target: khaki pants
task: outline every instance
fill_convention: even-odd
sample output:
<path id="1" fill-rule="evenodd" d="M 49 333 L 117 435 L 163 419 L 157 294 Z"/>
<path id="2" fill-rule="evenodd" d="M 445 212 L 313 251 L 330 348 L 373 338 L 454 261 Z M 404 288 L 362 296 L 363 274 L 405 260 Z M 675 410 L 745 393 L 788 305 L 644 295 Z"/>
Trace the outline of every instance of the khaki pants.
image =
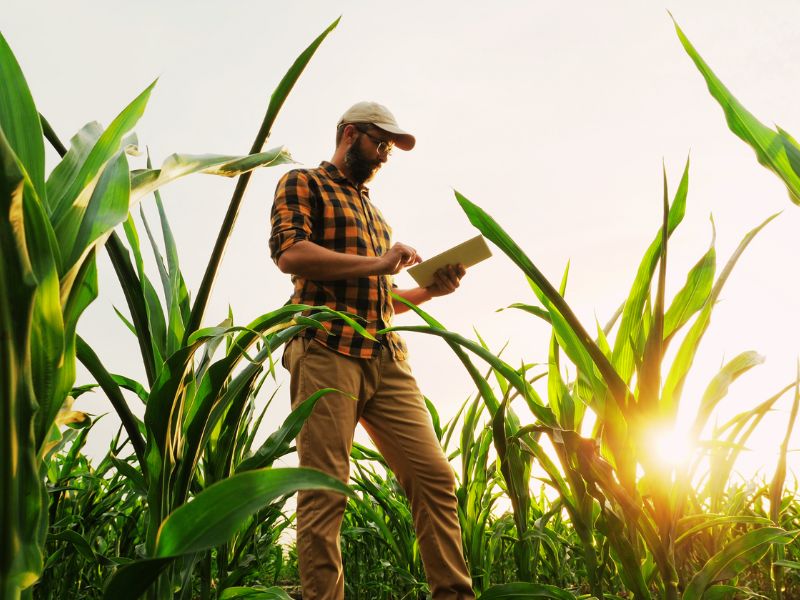
<path id="1" fill-rule="evenodd" d="M 475 598 L 463 556 L 454 477 L 433 430 L 423 399 L 406 361 L 393 361 L 385 348 L 376 359 L 358 359 L 339 354 L 314 341 L 296 337 L 285 348 L 284 363 L 291 375 L 291 396 L 293 409 L 319 389 L 331 387 L 353 395 L 358 401 L 341 394 L 329 393 L 320 398 L 298 436 L 297 447 L 301 466 L 319 469 L 346 483 L 349 479 L 349 456 L 356 426 L 360 421 L 397 477 L 410 502 L 422 559 L 433 600 L 469 600 Z M 342 600 L 345 596 L 339 533 L 347 498 L 337 493 L 310 490 L 299 492 L 297 502 L 297 549 L 304 600 Z"/>

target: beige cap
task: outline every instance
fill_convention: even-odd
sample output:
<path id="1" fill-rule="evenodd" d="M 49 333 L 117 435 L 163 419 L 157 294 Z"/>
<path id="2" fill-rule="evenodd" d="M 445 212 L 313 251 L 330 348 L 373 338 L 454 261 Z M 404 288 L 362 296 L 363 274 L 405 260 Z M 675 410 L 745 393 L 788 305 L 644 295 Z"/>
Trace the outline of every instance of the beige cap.
<path id="1" fill-rule="evenodd" d="M 356 123 L 369 123 L 393 135 L 396 146 L 402 150 L 411 150 L 415 145 L 415 137 L 399 127 L 395 118 L 385 106 L 375 102 L 364 101 L 355 104 L 343 114 L 337 125 Z"/>

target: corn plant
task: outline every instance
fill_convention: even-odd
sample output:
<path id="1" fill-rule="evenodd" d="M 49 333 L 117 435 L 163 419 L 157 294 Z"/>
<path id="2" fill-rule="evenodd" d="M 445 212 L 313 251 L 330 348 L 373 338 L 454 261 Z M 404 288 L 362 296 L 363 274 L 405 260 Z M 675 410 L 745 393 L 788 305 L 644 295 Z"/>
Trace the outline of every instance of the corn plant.
<path id="1" fill-rule="evenodd" d="M 262 453 L 252 457 L 244 472 L 208 488 L 185 511 L 177 511 L 197 489 L 196 468 L 202 452 L 217 424 L 232 410 L 240 412 L 262 364 L 281 343 L 304 328 L 341 316 L 329 312 L 306 318 L 299 315 L 312 307 L 288 307 L 263 316 L 237 336 L 226 359 L 194 369 L 193 354 L 239 332 L 241 328 L 198 328 L 252 168 L 287 162 L 288 154 L 281 148 L 261 153 L 275 117 L 299 75 L 335 22 L 302 54 L 278 86 L 249 156 L 173 155 L 158 169 L 130 170 L 127 156 L 134 151 L 135 137 L 127 136 L 143 113 L 155 82 L 128 105 L 106 130 L 92 122 L 74 136 L 67 151 L 47 122 L 40 118 L 15 57 L 0 37 L 0 68 L 4 83 L 0 96 L 0 162 L 3 166 L 1 240 L 4 259 L 0 278 L 3 297 L 0 316 L 3 344 L 3 415 L 11 426 L 2 430 L 2 477 L 0 585 L 4 597 L 15 598 L 36 581 L 42 570 L 42 548 L 48 526 L 44 482 L 46 450 L 59 439 L 56 415 L 70 395 L 78 355 L 113 402 L 133 447 L 148 493 L 147 551 L 154 559 L 135 563 L 120 571 L 108 589 L 121 586 L 133 598 L 164 570 L 172 574 L 160 578 L 153 597 L 171 596 L 179 561 L 188 573 L 196 552 L 224 543 L 245 519 L 273 499 L 317 484 L 347 493 L 346 487 L 318 473 L 264 468 L 287 448 L 286 437 L 298 428 L 299 412 Z M 175 263 L 162 280 L 167 289 L 168 309 L 158 314 L 151 284 L 133 268 L 126 250 L 113 229 L 125 220 L 131 206 L 169 181 L 195 171 L 240 177 L 197 298 L 187 315 L 188 296 Z M 109 375 L 92 349 L 75 334 L 79 316 L 97 294 L 95 251 L 105 244 L 124 287 L 150 388 Z M 143 435 L 121 392 L 120 386 L 132 387 L 147 400 Z M 45 180 L 43 136 L 62 154 L 62 160 Z M 254 342 L 265 341 L 255 358 L 234 378 L 231 372 Z M 205 511 L 204 532 L 194 527 L 197 510 Z M 234 498 L 224 515 L 217 510 L 219 501 Z M 126 231 L 131 244 L 137 243 L 129 221 Z M 125 586 L 127 576 L 140 587 Z"/>
<path id="2" fill-rule="evenodd" d="M 138 201 L 144 194 L 183 174 L 205 170 L 235 173 L 275 161 L 281 151 L 242 157 L 205 156 L 180 158 L 181 168 L 145 172 L 140 179 L 129 171 L 128 158 L 134 139 L 125 137 L 141 116 L 154 84 L 147 87 L 105 130 L 93 122 L 74 137 L 72 149 L 45 179 L 43 126 L 21 70 L 5 39 L 0 36 L 0 71 L 3 81 L 0 97 L 0 162 L 3 166 L 2 189 L 2 303 L 0 322 L 3 344 L 3 416 L 7 425 L 0 435 L 3 498 L 0 502 L 0 548 L 0 584 L 4 597 L 14 598 L 34 583 L 42 571 L 42 546 L 47 527 L 43 458 L 49 445 L 58 441 L 57 415 L 68 397 L 75 378 L 76 350 L 76 327 L 81 314 L 97 295 L 96 249 L 103 246 L 115 226 L 124 220 L 130 205 Z"/>
<path id="3" fill-rule="evenodd" d="M 395 328 L 438 335 L 452 345 L 468 349 L 485 360 L 517 390 L 539 422 L 525 427 L 509 426 L 504 415 L 508 402 L 499 403 L 487 386 L 473 376 L 493 416 L 496 447 L 511 498 L 519 494 L 515 480 L 525 479 L 526 463 L 508 460 L 509 448 L 518 448 L 537 458 L 556 488 L 583 544 L 592 593 L 601 598 L 603 576 L 595 532 L 601 532 L 625 585 L 636 599 L 651 599 L 653 589 L 665 598 L 699 598 L 719 581 L 733 578 L 746 567 L 756 563 L 772 547 L 787 544 L 796 534 L 774 526 L 755 527 L 731 539 L 703 564 L 694 565 L 694 576 L 685 584 L 679 580 L 675 554 L 678 519 L 687 516 L 682 495 L 685 479 L 665 470 L 648 455 L 645 436 L 652 423 L 674 425 L 683 385 L 699 344 L 709 324 L 713 306 L 736 261 L 753 238 L 773 217 L 748 233 L 716 280 L 714 243 L 689 272 L 686 283 L 668 306 L 664 295 L 668 238 L 683 218 L 688 187 L 688 162 L 671 207 L 664 180 L 664 216 L 661 228 L 645 254 L 621 314 L 613 346 L 602 328 L 593 336 L 582 326 L 564 299 L 565 280 L 557 291 L 511 238 L 485 212 L 458 193 L 456 197 L 473 224 L 505 252 L 523 271 L 544 308 L 526 307 L 529 312 L 546 318 L 552 329 L 546 401 L 526 379 L 480 345 L 448 331 L 418 308 L 429 326 Z M 726 365 L 710 386 L 695 425 L 699 434 L 715 406 L 724 398 L 729 383 L 759 362 L 754 353 L 744 353 Z M 674 361 L 667 369 L 662 363 L 668 347 L 685 325 L 687 329 Z M 583 417 L 588 407 L 598 417 L 590 439 L 581 435 Z M 556 451 L 557 465 L 531 434 L 546 433 Z M 561 374 L 563 353 L 578 373 L 572 382 L 565 381 Z M 764 405 L 754 413 L 762 416 L 767 409 Z M 462 358 L 471 374 L 475 370 Z"/>

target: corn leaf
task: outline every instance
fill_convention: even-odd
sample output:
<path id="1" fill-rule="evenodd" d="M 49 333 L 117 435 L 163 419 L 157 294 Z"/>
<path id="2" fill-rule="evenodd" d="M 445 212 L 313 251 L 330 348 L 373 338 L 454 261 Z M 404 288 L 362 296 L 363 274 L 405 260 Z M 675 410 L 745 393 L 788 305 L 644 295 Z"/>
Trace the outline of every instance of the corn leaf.
<path id="1" fill-rule="evenodd" d="M 661 227 L 647 250 L 641 261 L 630 292 L 624 306 L 619 328 L 615 339 L 612 362 L 623 381 L 628 381 L 634 371 L 634 352 L 630 342 L 633 332 L 642 320 L 642 312 L 648 299 L 653 275 L 660 256 L 663 237 Z M 683 174 L 669 210 L 667 235 L 670 236 L 681 222 L 685 214 L 688 191 L 689 159 L 687 159 Z"/>
<path id="2" fill-rule="evenodd" d="M 219 597 L 222 600 L 291 600 L 291 598 L 286 592 L 279 588 L 275 587 L 262 589 L 241 587 L 232 587 L 224 590 Z"/>
<path id="3" fill-rule="evenodd" d="M 46 195 L 44 182 L 45 162 L 43 135 L 38 113 L 30 91 L 18 62 L 2 34 L 0 34 L 0 98 L 0 128 L 5 133 L 6 142 L 13 151 L 30 180 L 37 196 L 44 201 Z"/>
<path id="4" fill-rule="evenodd" d="M 678 405 L 684 383 L 701 341 L 710 323 L 712 310 L 723 287 L 739 258 L 753 239 L 777 214 L 769 217 L 758 226 L 746 234 L 723 269 L 714 285 L 706 303 L 695 321 L 692 325 L 682 342 L 666 377 L 662 391 L 662 406 L 663 414 L 674 415 Z"/>
<path id="5" fill-rule="evenodd" d="M 516 582 L 505 584 L 497 585 L 488 589 L 480 596 L 482 600 L 532 600 L 536 599 L 547 600 L 575 600 L 576 598 L 573 594 L 565 590 L 550 585 L 531 583 Z"/>
<path id="6" fill-rule="evenodd" d="M 132 204 L 166 184 L 179 178 L 194 173 L 205 173 L 233 177 L 256 168 L 281 165 L 293 162 L 285 146 L 260 153 L 242 156 L 220 155 L 209 154 L 205 155 L 171 154 L 163 163 L 159 169 L 151 169 L 137 170 L 131 172 L 131 198 Z"/>
<path id="7" fill-rule="evenodd" d="M 106 163 L 119 151 L 124 137 L 136 124 L 143 114 L 151 93 L 156 81 L 154 81 L 129 104 L 112 122 L 107 129 L 103 132 L 85 158 L 75 171 L 74 175 L 65 180 L 51 178 L 48 182 L 50 195 L 48 201 L 52 214 L 51 220 L 56 227 L 69 211 L 73 204 L 84 189 L 90 186 Z M 65 170 L 64 175 L 72 174 Z"/>
<path id="8" fill-rule="evenodd" d="M 675 21 L 674 23 L 677 34 L 685 50 L 695 64 L 705 80 L 711 95 L 718 101 L 724 112 L 729 129 L 737 136 L 753 148 L 760 163 L 775 173 L 786 185 L 791 200 L 796 204 L 800 204 L 800 147 L 790 135 L 779 128 L 777 132 L 764 125 L 737 100 L 718 78 L 702 58 Z"/>
<path id="9" fill-rule="evenodd" d="M 271 466 L 275 460 L 288 452 L 291 442 L 297 435 L 319 399 L 326 394 L 334 392 L 344 394 L 344 392 L 330 388 L 325 388 L 314 393 L 291 412 L 279 429 L 272 433 L 253 455 L 239 463 L 236 469 L 237 473 Z"/>
<path id="10" fill-rule="evenodd" d="M 675 296 L 665 315 L 664 332 L 664 340 L 667 341 L 695 314 L 704 306 L 711 291 L 716 267 L 716 254 L 712 239 L 712 244 L 710 248 L 692 268 L 689 272 L 684 285 Z"/>
<path id="11" fill-rule="evenodd" d="M 200 551 L 225 543 L 238 529 L 245 519 L 277 498 L 300 490 L 323 489 L 337 492 L 352 498 L 354 494 L 347 486 L 331 476 L 311 469 L 291 468 L 261 469 L 237 474 L 208 488 L 197 495 L 192 501 L 177 508 L 162 524 L 159 531 L 155 555 L 159 557 L 177 556 Z"/>
<path id="12" fill-rule="evenodd" d="M 630 393 L 625 383 L 619 376 L 614 368 L 583 327 L 563 298 L 521 249 L 490 215 L 456 191 L 456 198 L 472 224 L 503 251 L 543 293 L 556 310 L 548 309 L 553 316 L 556 312 L 561 315 L 597 367 L 605 381 L 612 395 L 620 406 L 624 405 Z"/>
<path id="13" fill-rule="evenodd" d="M 773 544 L 788 544 L 797 534 L 777 527 L 764 527 L 749 532 L 733 540 L 722 550 L 709 559 L 702 569 L 696 573 L 689 583 L 682 597 L 683 600 L 701 600 L 706 589 L 714 583 L 730 579 L 758 561 L 765 555 Z"/>

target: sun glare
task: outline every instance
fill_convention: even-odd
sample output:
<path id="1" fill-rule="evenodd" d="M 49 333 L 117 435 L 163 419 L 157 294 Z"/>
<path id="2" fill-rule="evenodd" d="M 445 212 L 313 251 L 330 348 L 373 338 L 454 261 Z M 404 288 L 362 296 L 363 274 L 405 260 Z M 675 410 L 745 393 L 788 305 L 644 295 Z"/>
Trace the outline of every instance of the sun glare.
<path id="1" fill-rule="evenodd" d="M 689 459 L 692 448 L 692 445 L 685 430 L 681 429 L 663 427 L 653 429 L 647 437 L 649 449 L 652 458 L 664 467 L 673 468 L 683 465 Z"/>

